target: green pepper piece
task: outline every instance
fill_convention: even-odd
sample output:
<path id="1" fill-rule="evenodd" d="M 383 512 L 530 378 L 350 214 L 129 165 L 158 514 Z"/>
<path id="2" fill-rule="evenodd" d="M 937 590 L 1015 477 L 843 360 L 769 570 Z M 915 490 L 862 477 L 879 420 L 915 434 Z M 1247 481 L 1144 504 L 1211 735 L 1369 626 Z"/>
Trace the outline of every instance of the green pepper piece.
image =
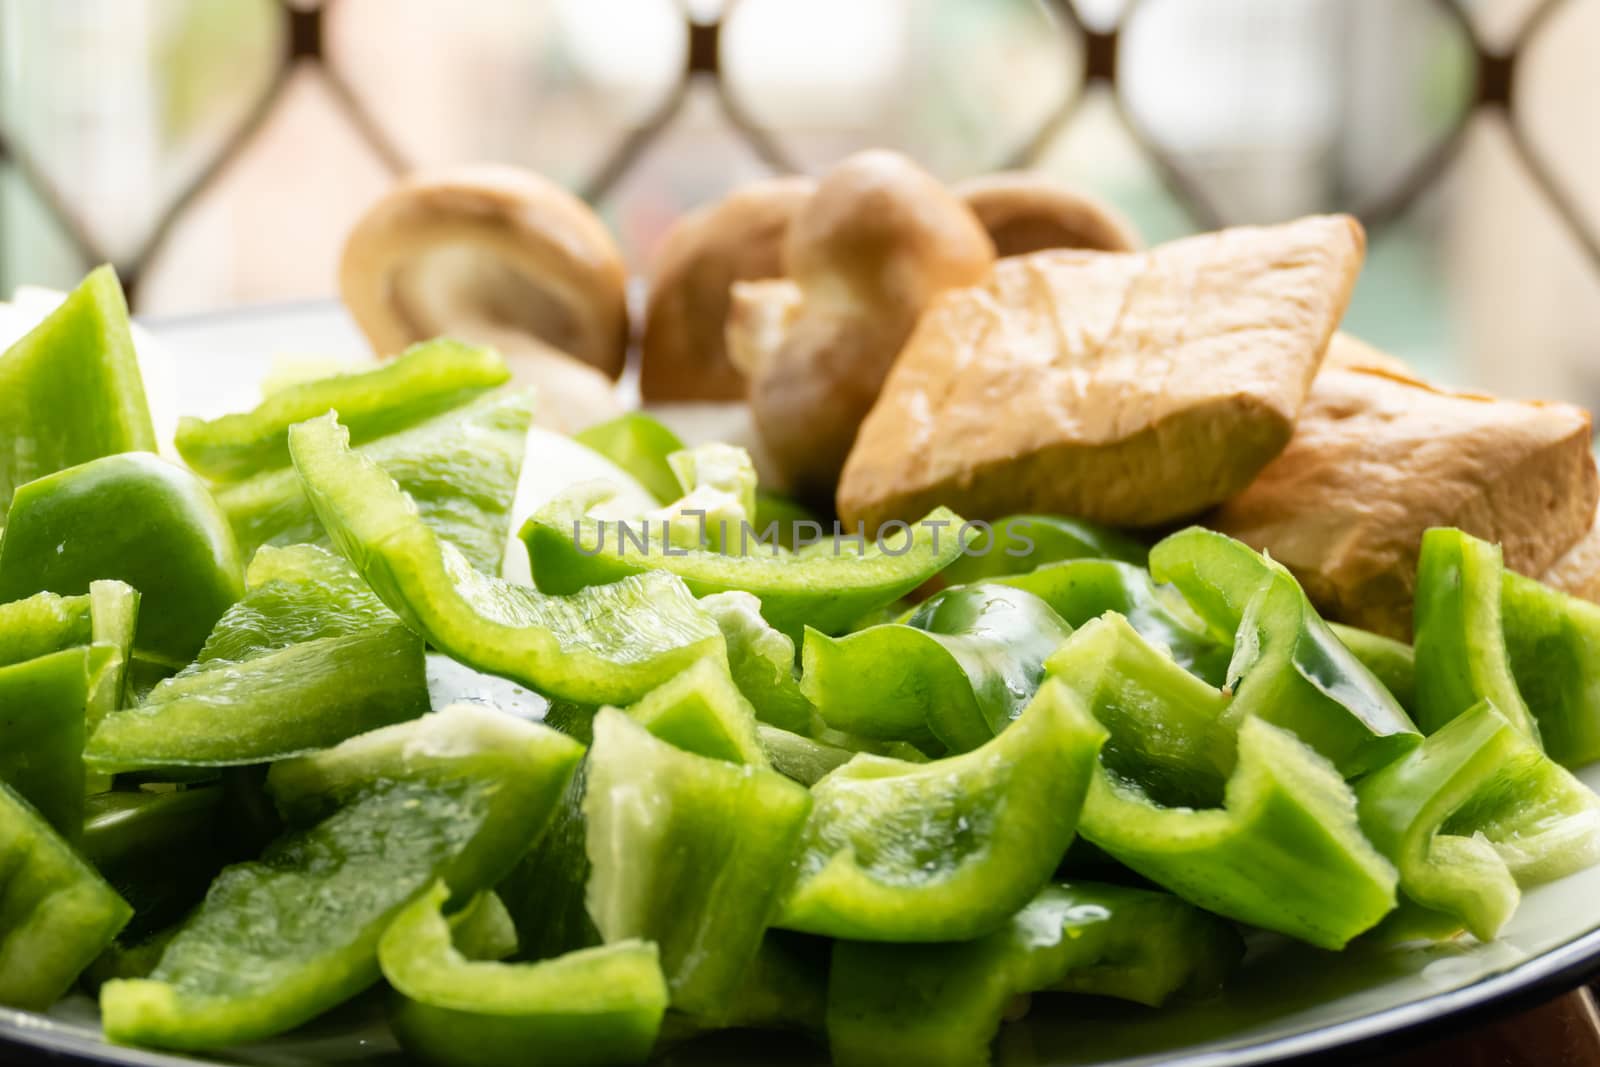
<path id="1" fill-rule="evenodd" d="M 275 391 L 253 410 L 209 420 L 182 418 L 174 442 L 188 466 L 212 480 L 231 481 L 289 465 L 288 432 L 290 425 L 335 410 L 357 444 L 389 435 L 461 405 L 484 392 L 508 382 L 511 373 L 495 351 L 441 338 L 413 345 L 395 359 L 370 370 L 321 378 Z"/>
<path id="2" fill-rule="evenodd" d="M 1416 713 L 1415 660 L 1411 645 L 1389 637 L 1343 624 L 1330 622 L 1329 627 L 1342 644 L 1384 685 L 1408 714 Z"/>
<path id="3" fill-rule="evenodd" d="M 1518 886 L 1569 874 L 1600 859 L 1600 799 L 1553 761 L 1486 701 L 1445 724 L 1412 753 L 1364 778 L 1356 787 L 1362 825 L 1368 837 L 1398 866 L 1404 894 L 1425 908 L 1450 915 L 1482 941 L 1491 940 L 1516 909 L 1520 896 Z"/>
<path id="4" fill-rule="evenodd" d="M 726 664 L 715 658 L 706 658 L 664 683 L 627 709 L 629 715 L 656 736 L 687 751 L 707 757 L 760 767 L 769 765 L 757 734 L 755 712 L 729 676 Z"/>
<path id="5" fill-rule="evenodd" d="M 516 928 L 520 959 L 544 959 L 600 944 L 602 939 L 586 907 L 585 898 L 591 867 L 586 851 L 587 825 L 583 810 L 590 760 L 587 756 L 574 772 L 551 819 L 548 829 L 495 889 L 505 903 Z"/>
<path id="6" fill-rule="evenodd" d="M 176 921 L 204 896 L 208 884 L 228 861 L 240 858 L 240 850 L 223 836 L 224 790 L 216 784 L 161 792 L 123 791 L 99 793 L 88 798 L 81 843 L 83 853 L 134 910 L 134 915 L 123 932 L 124 940 L 137 941 Z"/>
<path id="7" fill-rule="evenodd" d="M 378 947 L 384 975 L 397 994 L 390 1019 L 403 1046 L 424 1060 L 442 1065 L 522 1067 L 533 1054 L 540 1063 L 567 1065 L 642 1063 L 650 1054 L 669 999 L 655 944 L 634 940 L 581 950 L 541 962 L 513 964 L 469 960 L 453 943 L 450 927 L 440 910 L 450 895 L 447 885 L 439 883 L 404 909 L 388 928 Z"/>
<path id="8" fill-rule="evenodd" d="M 769 764 L 781 774 L 807 787 L 813 786 L 830 772 L 845 764 L 857 754 L 855 750 L 837 746 L 763 723 L 757 726 L 757 735 Z"/>
<path id="9" fill-rule="evenodd" d="M 673 453 L 668 460 L 682 487 L 682 495 L 645 519 L 664 519 L 671 544 L 693 548 L 705 548 L 718 553 L 727 552 L 740 542 L 741 530 L 754 519 L 756 506 L 756 472 L 749 454 L 743 449 L 719 443 L 710 443 Z"/>
<path id="10" fill-rule="evenodd" d="M 1484 699 L 1489 701 L 1519 729 L 1536 742 L 1540 741 L 1540 728 L 1519 690 L 1510 665 L 1502 624 L 1503 557 L 1499 546 L 1472 537 L 1457 529 L 1440 527 L 1424 532 L 1418 564 L 1414 618 L 1414 639 L 1419 723 L 1429 734 Z"/>
<path id="11" fill-rule="evenodd" d="M 1001 585 L 982 584 L 944 590 L 923 603 L 901 624 L 879 625 L 836 639 L 808 630 L 802 652 L 801 688 L 828 726 L 870 738 L 905 740 L 924 748 L 931 737 L 951 752 L 965 752 L 985 744 L 1017 716 L 1039 687 L 1045 659 L 1068 638 L 1072 630 L 1043 600 L 1026 591 Z"/>
<path id="12" fill-rule="evenodd" d="M 1545 750 L 1557 761 L 1568 766 L 1579 766 L 1600 758 L 1600 606 L 1561 593 L 1541 583 L 1507 570 L 1503 575 L 1501 607 L 1504 639 L 1515 686 L 1535 715 Z"/>
<path id="13" fill-rule="evenodd" d="M 1197 615 L 1173 586 L 1156 583 L 1145 569 L 1119 560 L 1079 559 L 1047 564 L 1028 573 L 996 579 L 997 583 L 1020 588 L 1043 599 L 1070 626 L 1077 628 L 1109 611 L 1120 613 L 1144 637 L 1166 648 L 1179 664 L 1213 685 L 1223 685 L 1232 653 L 1232 629 L 1222 634 L 1214 630 Z"/>
<path id="14" fill-rule="evenodd" d="M 360 447 L 359 451 L 377 463 L 412 497 L 422 518 L 440 537 L 454 544 L 476 568 L 498 574 L 507 546 L 510 517 L 532 412 L 532 394 L 517 392 L 491 395 Z M 273 469 L 219 489 L 217 497 L 246 556 L 264 545 L 285 546 L 300 543 L 331 544 L 294 469 Z"/>
<path id="15" fill-rule="evenodd" d="M 104 1030 L 112 1041 L 190 1050 L 205 1049 L 267 1037 L 298 1025 L 371 985 L 378 978 L 377 943 L 394 916 L 441 877 L 465 898 L 491 885 L 538 835 L 581 753 L 571 739 L 492 709 L 457 704 L 433 715 L 356 737 L 327 752 L 274 765 L 268 784 L 291 829 L 256 861 L 229 867 L 215 880 L 205 900 L 174 937 L 149 979 L 107 982 L 100 994 Z"/>
<path id="16" fill-rule="evenodd" d="M 1236 694 L 1229 714 L 1238 718 L 1256 715 L 1293 732 L 1350 778 L 1382 765 L 1413 748 L 1421 739 L 1415 725 L 1389 691 L 1334 634 L 1287 570 L 1227 536 L 1193 526 L 1166 538 L 1151 549 L 1151 575 L 1176 585 L 1204 620 L 1234 638 L 1234 654 L 1228 669 L 1228 687 Z"/>
<path id="17" fill-rule="evenodd" d="M 0 780 L 0 1005 L 43 1011 L 65 992 L 78 975 L 107 947 L 132 914 L 131 909 L 79 855 L 49 827 L 37 810 Z"/>
<path id="18" fill-rule="evenodd" d="M 990 1045 L 1019 996 L 1042 991 L 1094 994 L 1158 1006 L 1175 994 L 1202 995 L 1215 991 L 1242 956 L 1242 942 L 1231 926 L 1165 893 L 1086 882 L 1047 885 L 1001 927 L 978 940 L 940 944 L 897 945 L 842 941 L 835 943 L 829 977 L 827 1029 L 833 1062 L 840 1067 L 902 1061 L 928 1067 L 983 1067 L 990 1062 Z"/>
<path id="19" fill-rule="evenodd" d="M 87 595 L 65 597 L 52 593 L 41 593 L 0 606 L 0 668 L 85 645 L 104 647 L 111 656 L 103 670 L 95 671 L 94 688 L 86 701 L 86 724 L 90 729 L 107 713 L 122 704 L 139 604 L 138 593 L 120 581 L 95 581 Z"/>
<path id="20" fill-rule="evenodd" d="M 17 488 L 0 550 L 0 600 L 18 599 L 44 590 L 66 595 L 86 594 L 95 579 L 120 579 L 139 591 L 142 598 L 134 644 L 142 651 L 186 663 L 198 652 L 208 631 L 243 592 L 242 569 L 233 534 L 205 485 L 191 473 L 149 454 L 132 453 L 101 458 L 39 479 Z"/>
<path id="21" fill-rule="evenodd" d="M 91 272 L 52 314 L 0 356 L 0 473 L 0 515 L 4 515 L 18 486 L 102 456 L 133 451 L 155 452 L 157 445 L 130 333 L 127 308 L 114 269 L 104 265 Z"/>
<path id="22" fill-rule="evenodd" d="M 731 554 L 677 546 L 664 535 L 664 522 L 599 521 L 585 514 L 599 499 L 581 488 L 559 498 L 531 516 L 520 532 L 530 556 L 535 583 L 546 593 L 563 594 L 637 574 L 662 571 L 680 576 L 697 596 L 739 589 L 757 595 L 768 623 L 793 637 L 807 625 L 826 633 L 839 632 L 868 611 L 893 601 L 935 575 L 956 558 L 959 548 L 952 536 L 939 537 L 942 528 L 961 523 L 948 509 L 935 509 L 904 536 L 892 536 L 873 545 L 846 540 L 819 542 L 796 554 L 740 535 Z"/>
<path id="23" fill-rule="evenodd" d="M 1085 709 L 1078 697 L 1059 682 L 1047 682 L 1020 717 L 989 743 L 969 753 L 918 765 L 863 754 L 817 783 L 797 878 L 788 895 L 778 925 L 793 930 L 864 941 L 944 941 L 978 938 L 997 928 L 1040 889 L 1057 867 L 1072 840 L 1092 770 L 1106 734 Z"/>
<path id="24" fill-rule="evenodd" d="M 776 531 L 776 541 L 782 547 L 791 551 L 803 547 L 801 531 L 820 528 L 822 524 L 817 513 L 804 505 L 783 495 L 762 489 L 758 485 L 755 495 L 754 527 L 766 538 L 769 531 Z"/>
<path id="25" fill-rule="evenodd" d="M 653 417 L 640 412 L 632 412 L 585 429 L 574 435 L 574 440 L 600 453 L 632 476 L 664 505 L 674 499 L 683 491 L 677 473 L 668 458 L 685 448 L 684 442 L 671 430 Z"/>
<path id="26" fill-rule="evenodd" d="M 675 1008 L 713 1021 L 721 1016 L 754 957 L 792 868 L 812 799 L 803 788 L 769 769 L 734 764 L 685 752 L 657 738 L 620 711 L 605 708 L 596 715 L 582 812 L 587 822 L 587 854 L 592 867 L 587 886 L 587 910 L 607 944 L 636 939 L 657 942 Z"/>
<path id="27" fill-rule="evenodd" d="M 291 428 L 290 450 L 318 515 L 341 551 L 350 559 L 382 600 L 435 648 L 470 666 L 513 679 L 550 696 L 588 704 L 631 702 L 718 647 L 720 633 L 676 577 L 660 573 L 640 575 L 564 597 L 544 595 L 475 570 L 451 543 L 440 538 L 418 516 L 413 502 L 374 461 L 348 449 L 343 429 L 331 415 Z"/>
<path id="28" fill-rule="evenodd" d="M 85 791 L 84 742 L 87 706 L 104 673 L 118 669 L 111 649 L 87 644 L 0 669 L 0 778 L 30 802 L 62 835 L 74 840 L 81 831 Z"/>
<path id="29" fill-rule="evenodd" d="M 770 626 L 760 614 L 760 601 L 751 594 L 739 590 L 702 597 L 699 603 L 722 632 L 727 652 L 728 668 L 735 683 L 753 707 L 757 718 L 764 723 L 799 734 L 810 733 L 815 709 L 803 693 L 795 669 L 795 646 L 792 639 Z"/>
<path id="30" fill-rule="evenodd" d="M 220 619 L 195 663 L 156 685 L 138 706 L 109 715 L 91 737 L 83 756 L 91 767 L 104 773 L 156 768 L 229 766 L 269 762 L 327 747 L 368 730 L 417 717 L 429 709 L 422 641 L 372 594 L 343 558 L 308 544 L 288 549 L 263 548 L 251 565 L 248 593 Z"/>
<path id="31" fill-rule="evenodd" d="M 1023 514 L 996 520 L 988 530 L 978 529 L 965 538 L 965 551 L 943 574 L 951 584 L 965 584 L 1030 573 L 1045 565 L 1071 560 L 1094 559 L 1117 561 L 1144 568 L 1149 550 L 1140 542 L 1109 528 L 1082 520 L 1058 516 Z"/>

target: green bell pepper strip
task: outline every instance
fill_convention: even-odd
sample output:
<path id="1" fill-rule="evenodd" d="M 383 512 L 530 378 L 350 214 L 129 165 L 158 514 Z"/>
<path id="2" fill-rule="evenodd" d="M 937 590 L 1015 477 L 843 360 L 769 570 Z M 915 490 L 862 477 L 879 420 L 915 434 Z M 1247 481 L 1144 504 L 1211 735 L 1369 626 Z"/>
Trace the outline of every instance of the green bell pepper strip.
<path id="1" fill-rule="evenodd" d="M 999 519 L 987 529 L 968 530 L 963 553 L 942 575 L 950 584 L 965 584 L 1030 573 L 1046 565 L 1068 560 L 1097 559 L 1120 561 L 1143 569 L 1149 552 L 1144 544 L 1112 529 L 1082 520 L 1057 516 L 1022 514 Z"/>
<path id="2" fill-rule="evenodd" d="M 539 1063 L 572 1067 L 645 1062 L 655 1042 L 669 997 L 654 943 L 627 941 L 577 951 L 546 961 L 511 964 L 471 960 L 457 948 L 441 910 L 451 891 L 438 882 L 395 917 L 379 944 L 379 958 L 385 978 L 397 993 L 390 1022 L 404 1047 L 422 1059 L 435 1064 L 521 1067 L 534 1055 Z"/>
<path id="3" fill-rule="evenodd" d="M 290 425 L 335 410 L 357 444 L 392 434 L 458 406 L 510 380 L 509 368 L 495 351 L 441 338 L 414 345 L 395 359 L 370 370 L 325 377 L 275 391 L 253 410 L 209 420 L 182 418 L 174 440 L 178 450 L 190 467 L 213 481 L 232 481 L 289 465 L 288 432 Z"/>
<path id="4" fill-rule="evenodd" d="M 1419 725 L 1429 734 L 1484 699 L 1535 742 L 1540 741 L 1540 728 L 1516 684 L 1505 639 L 1502 620 L 1503 557 L 1499 546 L 1476 539 L 1455 528 L 1437 527 L 1424 532 L 1419 556 L 1414 613 L 1414 644 Z"/>
<path id="5" fill-rule="evenodd" d="M 0 600 L 18 599 L 44 590 L 66 595 L 85 594 L 96 579 L 120 579 L 141 593 L 135 647 L 173 661 L 186 662 L 198 652 L 212 626 L 243 592 L 243 572 L 233 533 L 205 485 L 194 475 L 149 453 L 130 453 L 105 457 L 40 478 L 17 489 L 0 549 Z"/>
<path id="6" fill-rule="evenodd" d="M 812 798 L 805 789 L 769 769 L 734 764 L 685 752 L 661 740 L 618 710 L 602 709 L 595 718 L 582 811 L 587 824 L 586 849 L 592 868 L 586 892 L 587 911 L 607 944 L 639 939 L 657 943 L 674 1008 L 705 1019 L 719 1020 L 757 952 L 792 870 Z"/>
<path id="7" fill-rule="evenodd" d="M 507 546 L 511 511 L 532 413 L 532 396 L 526 392 L 496 393 L 358 448 L 381 467 L 412 497 L 422 518 L 439 536 L 455 545 L 476 568 L 498 574 Z M 282 546 L 300 543 L 331 544 L 295 471 L 283 467 L 219 488 L 217 499 L 232 526 L 243 553 L 248 556 L 262 545 Z"/>
<path id="8" fill-rule="evenodd" d="M 0 669 L 0 780 L 8 784 L 37 809 L 56 830 L 71 841 L 81 832 L 85 792 L 84 743 L 88 705 L 104 674 L 119 669 L 113 651 L 103 646 L 83 645 Z"/>
<path id="9" fill-rule="evenodd" d="M 111 942 L 133 911 L 79 854 L 51 829 L 40 814 L 5 783 L 0 781 L 0 1005 L 42 1011 L 60 997 L 77 977 Z"/>
<path id="10" fill-rule="evenodd" d="M 518 943 L 513 921 L 501 898 L 493 891 L 483 891 L 446 919 L 452 945 L 465 959 L 479 961 L 496 961 L 506 959 L 516 954 Z M 441 909 L 449 895 L 448 887 L 439 881 L 430 892 L 430 897 L 442 889 L 446 896 L 437 903 Z"/>
<path id="11" fill-rule="evenodd" d="M 807 734 L 812 731 L 815 709 L 802 691 L 796 671 L 795 645 L 792 639 L 770 626 L 760 614 L 760 601 L 750 593 L 731 591 L 702 597 L 698 602 L 722 632 L 731 676 L 762 722 L 794 733 Z"/>
<path id="12" fill-rule="evenodd" d="M 205 1049 L 264 1038 L 298 1025 L 371 985 L 379 976 L 377 942 L 395 916 L 441 877 L 465 898 L 492 885 L 540 833 L 581 753 L 580 746 L 557 733 L 492 710 L 457 704 L 434 715 L 363 735 L 325 752 L 273 766 L 268 785 L 291 829 L 268 848 L 260 860 L 228 868 L 214 882 L 205 900 L 174 937 L 149 979 L 108 982 L 100 995 L 104 1031 L 112 1041 L 188 1050 Z"/>
<path id="13" fill-rule="evenodd" d="M 656 736 L 687 751 L 712 758 L 759 767 L 769 765 L 757 732 L 757 722 L 753 708 L 735 685 L 724 662 L 709 656 L 650 692 L 626 710 L 630 716 Z"/>
<path id="14" fill-rule="evenodd" d="M 848 762 L 858 753 L 854 750 L 837 746 L 763 723 L 757 726 L 757 736 L 769 764 L 781 774 L 807 787 L 814 785 L 829 773 Z"/>
<path id="15" fill-rule="evenodd" d="M 640 575 L 564 597 L 550 596 L 476 571 L 453 545 L 437 536 L 419 517 L 414 503 L 374 461 L 348 449 L 343 429 L 331 415 L 291 428 L 290 450 L 322 524 L 382 600 L 435 648 L 470 666 L 510 678 L 550 696 L 590 704 L 634 701 L 721 644 L 721 634 L 677 578 L 660 572 Z"/>
<path id="16" fill-rule="evenodd" d="M 1039 686 L 1045 659 L 1067 639 L 1072 630 L 1043 600 L 1026 591 L 1000 585 L 984 584 L 946 589 L 923 603 L 903 623 L 877 626 L 836 639 L 808 630 L 802 650 L 801 688 L 828 726 L 870 738 L 908 741 L 926 749 L 930 737 L 951 752 L 970 751 L 990 740 L 1018 715 Z"/>
<path id="17" fill-rule="evenodd" d="M 1223 685 L 1232 652 L 1232 630 L 1216 632 L 1196 614 L 1173 586 L 1157 584 L 1144 568 L 1118 560 L 1078 559 L 1046 564 L 1028 573 L 995 579 L 996 583 L 1016 587 L 1040 597 L 1070 626 L 1077 628 L 1110 611 L 1119 613 L 1144 637 L 1166 648 L 1179 664 L 1213 685 Z"/>
<path id="18" fill-rule="evenodd" d="M 203 897 L 212 879 L 229 862 L 243 858 L 243 849 L 236 847 L 233 833 L 223 830 L 227 813 L 223 788 L 213 785 L 159 792 L 121 791 L 99 793 L 88 797 L 81 844 L 83 854 L 135 911 L 122 936 L 125 941 L 137 941 L 174 922 Z"/>
<path id="19" fill-rule="evenodd" d="M 673 1046 L 721 1029 L 787 1031 L 820 1040 L 825 1034 L 828 972 L 832 941 L 780 930 L 768 930 L 753 962 L 717 1019 L 707 1020 L 670 1010 L 664 1019 L 655 1049 L 657 1056 L 671 1062 Z"/>
<path id="20" fill-rule="evenodd" d="M 1151 549 L 1150 565 L 1153 578 L 1173 583 L 1211 627 L 1233 636 L 1234 653 L 1226 676 L 1234 698 L 1229 714 L 1240 719 L 1254 714 L 1291 731 L 1351 777 L 1388 763 L 1421 742 L 1417 728 L 1390 692 L 1334 634 L 1287 570 L 1227 536 L 1193 526 L 1164 539 Z"/>
<path id="21" fill-rule="evenodd" d="M 1486 701 L 1446 723 L 1415 751 L 1356 784 L 1362 826 L 1368 837 L 1398 865 L 1403 892 L 1417 904 L 1452 917 L 1483 941 L 1491 940 L 1513 913 L 1520 899 L 1519 886 L 1571 873 L 1600 859 L 1600 799 L 1553 761 Z"/>
<path id="22" fill-rule="evenodd" d="M 52 314 L 0 356 L 0 514 L 4 515 L 18 486 L 102 456 L 133 451 L 155 452 L 157 445 L 129 328 L 127 307 L 113 268 L 105 265 L 91 272 Z"/>
<path id="23" fill-rule="evenodd" d="M 918 765 L 862 755 L 821 780 L 812 789 L 815 806 L 807 826 L 798 873 L 778 923 L 783 928 L 853 940 L 927 942 L 971 939 L 990 933 L 1033 896 L 1055 871 L 1073 838 L 1089 780 L 1106 735 L 1075 694 L 1058 682 L 1047 682 L 1017 721 L 983 747 L 962 755 Z"/>
<path id="24" fill-rule="evenodd" d="M 1411 646 L 1399 640 L 1344 624 L 1329 622 L 1329 628 L 1340 641 L 1385 687 L 1408 714 L 1414 715 L 1416 711 L 1415 659 Z"/>
<path id="25" fill-rule="evenodd" d="M 682 487 L 682 494 L 661 509 L 642 518 L 649 520 L 663 520 L 672 545 L 707 549 L 720 553 L 729 551 L 739 543 L 742 528 L 754 521 L 756 506 L 756 472 L 749 454 L 743 449 L 721 443 L 708 443 L 671 454 L 667 459 Z"/>
<path id="26" fill-rule="evenodd" d="M 123 701 L 140 596 L 127 584 L 116 581 L 95 581 L 87 594 L 73 597 L 44 592 L 0 606 L 0 668 L 85 645 L 104 647 L 115 657 L 96 673 L 94 690 L 88 696 L 85 721 L 90 729 L 108 712 L 120 706 Z"/>
<path id="27" fill-rule="evenodd" d="M 986 1067 L 990 1062 L 990 1045 L 1019 998 L 1042 991 L 1093 994 L 1158 1006 L 1174 995 L 1204 995 L 1215 991 L 1242 957 L 1243 943 L 1230 925 L 1166 893 L 1085 882 L 1048 884 L 1002 926 L 978 940 L 940 944 L 899 945 L 841 941 L 834 944 L 828 991 L 827 1030 L 833 1062 L 838 1067 L 865 1067 L 900 1061 L 927 1067 Z"/>
<path id="28" fill-rule="evenodd" d="M 579 765 L 563 793 L 546 831 L 496 887 L 515 925 L 520 959 L 545 959 L 601 944 L 601 936 L 587 910 L 585 898 L 591 867 L 586 850 L 587 825 L 583 810 L 590 761 L 587 756 Z"/>
<path id="29" fill-rule="evenodd" d="M 1504 641 L 1516 687 L 1536 717 L 1545 751 L 1556 761 L 1572 767 L 1600 759 L 1600 606 L 1564 594 L 1514 572 L 1504 572 L 1501 604 Z"/>
<path id="30" fill-rule="evenodd" d="M 637 411 L 587 428 L 574 435 L 575 440 L 601 454 L 632 476 L 664 505 L 682 494 L 681 482 L 669 459 L 672 454 L 684 450 L 686 445 L 673 431 L 651 416 Z"/>
<path id="31" fill-rule="evenodd" d="M 577 488 L 534 514 L 520 532 L 528 550 L 535 582 L 545 593 L 564 594 L 642 573 L 665 572 L 680 576 L 697 596 L 739 589 L 757 595 L 768 623 L 793 637 L 809 626 L 826 633 L 839 632 L 860 616 L 912 590 L 953 562 L 959 551 L 954 537 L 940 532 L 961 522 L 947 509 L 936 509 L 913 527 L 910 534 L 868 546 L 851 541 L 820 542 L 799 553 L 740 541 L 737 555 L 674 546 L 663 536 L 663 523 L 600 521 L 585 514 L 600 499 L 592 492 Z"/>
<path id="32" fill-rule="evenodd" d="M 430 709 L 422 641 L 367 589 L 343 558 L 310 545 L 286 549 L 263 548 L 251 566 L 251 589 L 220 619 L 195 663 L 155 686 L 139 705 L 107 716 L 91 737 L 83 756 L 91 768 L 105 773 L 162 768 L 226 766 L 269 762 L 325 748 L 372 729 L 419 716 Z"/>

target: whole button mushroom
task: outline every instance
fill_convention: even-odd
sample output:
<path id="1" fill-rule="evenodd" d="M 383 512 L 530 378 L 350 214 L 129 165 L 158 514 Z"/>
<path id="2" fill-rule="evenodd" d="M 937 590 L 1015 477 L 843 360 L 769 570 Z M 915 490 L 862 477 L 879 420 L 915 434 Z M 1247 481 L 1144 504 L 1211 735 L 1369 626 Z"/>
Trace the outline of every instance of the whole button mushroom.
<path id="1" fill-rule="evenodd" d="M 340 266 L 340 289 L 345 304 L 379 357 L 391 357 L 415 342 L 442 335 L 496 347 L 505 356 L 517 382 L 536 386 L 537 420 L 543 425 L 572 431 L 621 412 L 613 383 L 623 368 L 628 340 L 624 261 L 604 225 L 584 202 L 541 176 L 510 166 L 473 165 L 414 175 L 402 181 L 368 210 L 347 238 Z"/>
<path id="2" fill-rule="evenodd" d="M 1057 248 L 1074 248 L 1111 252 L 1130 252 L 1142 248 L 1142 242 L 1133 224 L 1108 203 L 1034 172 L 1014 171 L 988 174 L 957 183 L 952 191 L 964 200 L 988 232 L 1001 258 Z"/>

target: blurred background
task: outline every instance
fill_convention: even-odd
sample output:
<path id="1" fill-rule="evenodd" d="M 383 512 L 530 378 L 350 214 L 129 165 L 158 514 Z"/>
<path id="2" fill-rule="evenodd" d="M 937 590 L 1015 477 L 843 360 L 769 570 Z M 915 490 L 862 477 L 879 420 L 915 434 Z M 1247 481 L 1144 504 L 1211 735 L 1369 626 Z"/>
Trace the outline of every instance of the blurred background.
<path id="1" fill-rule="evenodd" d="M 141 312 L 163 316 L 333 294 L 337 251 L 352 220 L 399 173 L 416 166 L 475 159 L 511 160 L 546 172 L 592 200 L 640 271 L 674 217 L 748 179 L 783 170 L 819 170 L 843 154 L 872 144 L 900 147 L 949 180 L 1002 167 L 1031 166 L 1109 197 L 1155 242 L 1224 223 L 1272 221 L 1321 210 L 1355 210 L 1369 223 L 1369 256 L 1346 327 L 1447 380 L 1520 396 L 1562 397 L 1600 408 L 1600 0 L 439 0 L 0 0 L 0 295 L 19 282 L 67 286 L 97 260 L 116 262 Z"/>

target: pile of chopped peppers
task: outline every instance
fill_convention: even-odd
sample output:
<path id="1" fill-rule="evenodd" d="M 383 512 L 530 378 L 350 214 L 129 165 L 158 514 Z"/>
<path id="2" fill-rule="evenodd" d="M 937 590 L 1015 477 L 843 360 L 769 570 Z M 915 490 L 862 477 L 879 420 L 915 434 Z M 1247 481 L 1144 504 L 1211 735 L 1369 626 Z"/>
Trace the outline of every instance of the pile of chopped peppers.
<path id="1" fill-rule="evenodd" d="M 1600 609 L 1504 570 L 1499 548 L 1452 529 L 1430 529 L 1422 541 L 1412 645 L 1324 621 L 1288 570 L 1231 539 L 1195 526 L 1150 543 L 1065 516 L 1022 515 L 976 525 L 942 509 L 874 543 L 837 529 L 759 485 L 749 456 L 725 444 L 690 447 L 642 413 L 586 430 L 576 440 L 656 499 L 657 508 L 619 519 L 605 483 L 576 484 L 510 529 L 533 408 L 493 351 L 439 339 L 371 370 L 277 388 L 254 411 L 180 424 L 177 463 L 158 457 L 116 277 L 102 268 L 0 363 L 0 1005 L 44 1011 L 76 989 L 97 996 L 108 1040 L 162 1049 L 211 1051 L 284 1033 L 378 987 L 396 1040 L 423 1061 L 446 1064 L 633 1064 L 718 1029 L 770 1029 L 825 1048 L 836 1064 L 986 1064 L 997 1033 L 1041 995 L 1114 997 L 1145 1007 L 1214 996 L 1242 961 L 1246 934 L 1336 950 L 1401 926 L 1427 938 L 1495 938 L 1527 889 L 1600 861 L 1600 802 L 1569 770 L 1600 757 Z M 501 578 L 507 553 L 527 554 L 531 584 Z"/>

